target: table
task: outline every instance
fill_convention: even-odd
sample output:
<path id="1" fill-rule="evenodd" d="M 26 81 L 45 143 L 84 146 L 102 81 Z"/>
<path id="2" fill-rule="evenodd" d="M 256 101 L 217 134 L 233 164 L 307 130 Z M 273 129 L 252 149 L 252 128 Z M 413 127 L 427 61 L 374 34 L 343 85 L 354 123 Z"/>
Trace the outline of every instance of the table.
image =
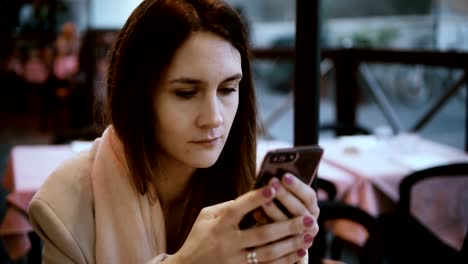
<path id="1" fill-rule="evenodd" d="M 444 163 L 460 161 L 468 162 L 468 155 L 462 151 L 436 143 L 413 134 L 404 134 L 386 139 L 379 139 L 372 136 L 354 136 L 320 140 L 319 144 L 325 149 L 318 171 L 318 175 L 323 178 L 334 182 L 337 187 L 337 198 L 349 204 L 355 205 L 376 216 L 386 210 L 380 202 L 380 194 L 385 195 L 392 202 L 397 202 L 399 183 L 405 175 L 419 169 Z M 15 260 L 27 254 L 31 246 L 27 234 L 32 231 L 27 215 L 27 206 L 33 195 L 53 170 L 63 161 L 75 155 L 80 151 L 89 148 L 91 142 L 74 142 L 68 145 L 15 146 L 11 151 L 4 177 L 3 186 L 12 193 L 7 196 L 8 206 L 7 213 L 3 222 L 0 226 L 0 235 L 4 241 L 11 258 Z M 336 232 L 357 244 L 362 244 L 366 238 L 365 231 L 354 226 L 337 222 L 335 226 Z M 280 141 L 270 141 L 260 140 L 257 149 L 257 164 L 259 165 L 267 151 L 274 148 L 291 147 L 291 143 Z M 459 246 L 448 238 L 449 244 Z M 458 232 L 465 234 L 466 230 Z"/>
<path id="2" fill-rule="evenodd" d="M 434 142 L 415 134 L 402 134 L 387 138 L 378 138 L 374 136 L 350 136 L 329 140 L 324 140 L 320 142 L 325 151 L 322 161 L 328 163 L 354 176 L 355 184 L 351 185 L 342 199 L 349 203 L 364 209 L 375 217 L 393 208 L 387 208 L 388 204 L 382 205 L 382 195 L 394 205 L 399 201 L 399 184 L 404 177 L 415 171 L 439 165 L 460 162 L 468 162 L 468 154 L 461 150 Z M 420 212 L 413 215 L 444 242 L 456 249 L 462 249 L 464 235 L 468 232 L 468 206 L 463 206 L 463 201 L 468 201 L 468 196 L 464 190 L 468 183 L 468 177 L 464 177 L 461 184 L 457 186 L 447 187 L 448 193 L 458 193 L 457 199 L 462 199 L 462 201 L 454 201 L 451 208 L 435 208 L 437 204 L 426 203 L 415 207 L 423 208 L 424 213 Z M 443 217 L 433 214 L 443 209 L 449 211 L 452 215 L 455 210 L 460 219 Z M 435 185 L 431 188 L 441 188 Z M 452 221 L 446 223 L 441 221 Z"/>
<path id="3" fill-rule="evenodd" d="M 32 231 L 32 226 L 30 225 L 27 213 L 27 207 L 34 194 L 50 174 L 60 163 L 76 154 L 80 151 L 89 147 L 91 142 L 85 142 L 77 141 L 67 145 L 48 145 L 26 146 L 17 146 L 13 147 L 10 153 L 2 184 L 5 189 L 10 192 L 7 198 L 7 211 L 3 221 L 0 226 L 0 236 L 3 240 L 7 251 L 12 260 L 16 260 L 26 255 L 30 249 L 31 245 L 27 234 Z"/>

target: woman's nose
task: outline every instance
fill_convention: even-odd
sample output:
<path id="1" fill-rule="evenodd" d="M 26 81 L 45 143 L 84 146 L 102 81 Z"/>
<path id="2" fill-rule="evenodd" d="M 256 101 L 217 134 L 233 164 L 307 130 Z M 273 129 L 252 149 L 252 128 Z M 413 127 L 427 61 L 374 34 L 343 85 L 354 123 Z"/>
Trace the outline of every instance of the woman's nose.
<path id="1" fill-rule="evenodd" d="M 223 123 L 223 118 L 221 110 L 221 106 L 220 106 L 217 98 L 216 97 L 214 98 L 210 98 L 206 100 L 205 99 L 202 103 L 197 121 L 197 125 L 200 127 L 209 128 L 215 128 L 221 126 Z"/>

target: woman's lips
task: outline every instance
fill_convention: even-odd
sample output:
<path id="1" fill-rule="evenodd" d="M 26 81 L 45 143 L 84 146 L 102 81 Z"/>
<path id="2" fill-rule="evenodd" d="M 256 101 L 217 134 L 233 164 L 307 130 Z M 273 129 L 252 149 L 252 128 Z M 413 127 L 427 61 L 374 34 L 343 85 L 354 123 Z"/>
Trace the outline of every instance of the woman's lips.
<path id="1" fill-rule="evenodd" d="M 193 141 L 190 142 L 198 145 L 207 146 L 213 146 L 217 144 L 221 137 L 216 137 L 218 138 L 209 139 L 205 139 Z"/>

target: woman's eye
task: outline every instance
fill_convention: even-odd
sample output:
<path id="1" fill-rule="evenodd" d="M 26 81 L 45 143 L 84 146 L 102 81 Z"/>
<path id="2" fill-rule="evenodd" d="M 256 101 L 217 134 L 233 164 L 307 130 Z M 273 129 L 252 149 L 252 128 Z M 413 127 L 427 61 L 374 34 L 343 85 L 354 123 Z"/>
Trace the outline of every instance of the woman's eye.
<path id="1" fill-rule="evenodd" d="M 223 95 L 228 95 L 237 91 L 236 90 L 235 88 L 225 87 L 226 88 L 221 88 L 219 89 L 219 93 L 221 93 Z"/>
<path id="2" fill-rule="evenodd" d="M 177 96 L 181 98 L 188 99 L 192 98 L 196 93 L 196 91 L 177 91 L 175 92 L 176 96 Z"/>

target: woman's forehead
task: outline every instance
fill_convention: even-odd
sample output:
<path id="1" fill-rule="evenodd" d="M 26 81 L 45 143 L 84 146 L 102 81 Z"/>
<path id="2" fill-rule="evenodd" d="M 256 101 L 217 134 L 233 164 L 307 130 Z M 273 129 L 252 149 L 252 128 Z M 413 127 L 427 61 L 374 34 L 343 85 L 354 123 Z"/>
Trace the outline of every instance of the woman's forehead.
<path id="1" fill-rule="evenodd" d="M 238 50 L 228 41 L 213 33 L 204 31 L 202 32 L 193 32 L 190 36 L 181 46 L 176 52 L 167 70 L 167 79 L 180 78 L 182 74 L 186 77 L 192 77 L 203 78 L 201 77 L 212 78 L 217 77 L 221 79 L 238 74 L 242 74 L 241 56 Z"/>

